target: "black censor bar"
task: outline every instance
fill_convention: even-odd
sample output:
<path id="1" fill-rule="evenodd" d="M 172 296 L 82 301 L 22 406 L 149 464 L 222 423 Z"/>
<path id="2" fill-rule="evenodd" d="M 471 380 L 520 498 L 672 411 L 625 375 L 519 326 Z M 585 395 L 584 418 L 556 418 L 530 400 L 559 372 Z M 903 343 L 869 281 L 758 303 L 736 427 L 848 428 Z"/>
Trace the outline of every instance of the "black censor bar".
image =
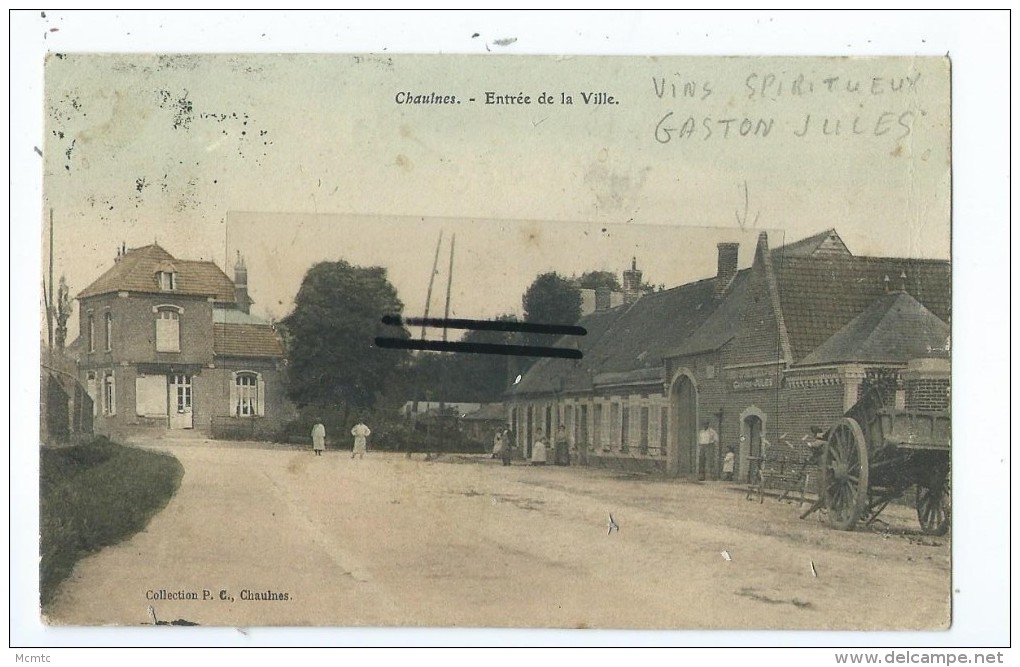
<path id="1" fill-rule="evenodd" d="M 577 349 L 540 346 L 434 341 L 377 337 L 374 343 L 381 348 L 484 354 L 581 359 L 584 355 Z M 403 318 L 398 315 L 387 315 L 382 318 L 382 324 L 393 326 L 420 326 L 451 329 L 579 336 L 583 336 L 588 333 L 583 327 L 572 325 L 557 325 L 507 321 L 477 320 L 449 318 Z"/>

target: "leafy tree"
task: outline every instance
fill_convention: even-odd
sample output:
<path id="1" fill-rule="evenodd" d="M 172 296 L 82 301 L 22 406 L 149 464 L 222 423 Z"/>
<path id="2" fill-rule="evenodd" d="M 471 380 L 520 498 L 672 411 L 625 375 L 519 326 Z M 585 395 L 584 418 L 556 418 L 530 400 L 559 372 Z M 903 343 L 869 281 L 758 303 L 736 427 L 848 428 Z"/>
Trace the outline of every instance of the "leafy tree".
<path id="1" fill-rule="evenodd" d="M 383 315 L 401 315 L 403 306 L 382 267 L 356 267 L 344 261 L 317 263 L 306 273 L 295 301 L 295 310 L 282 321 L 288 346 L 288 394 L 297 405 L 341 409 L 345 423 L 350 410 L 372 409 L 386 393 L 403 384 L 409 354 L 406 350 L 380 349 L 373 341 L 378 336 L 408 339 L 410 335 L 406 329 L 381 324 Z"/>
<path id="2" fill-rule="evenodd" d="M 611 291 L 622 292 L 622 288 L 615 273 L 603 270 L 585 272 L 577 281 L 581 289 L 592 289 L 607 288 Z"/>
<path id="3" fill-rule="evenodd" d="M 540 274 L 527 289 L 522 299 L 525 322 L 548 324 L 575 324 L 580 318 L 582 300 L 578 286 L 572 281 L 554 272 Z"/>
<path id="4" fill-rule="evenodd" d="M 575 282 L 554 272 L 538 275 L 523 295 L 524 320 L 531 323 L 568 325 L 576 323 L 580 319 L 582 302 L 580 289 Z M 546 334 L 525 334 L 515 337 L 514 343 L 536 346 L 551 346 L 558 340 L 559 336 Z M 538 357 L 517 357 L 510 361 L 510 374 L 524 373 L 537 361 Z"/>

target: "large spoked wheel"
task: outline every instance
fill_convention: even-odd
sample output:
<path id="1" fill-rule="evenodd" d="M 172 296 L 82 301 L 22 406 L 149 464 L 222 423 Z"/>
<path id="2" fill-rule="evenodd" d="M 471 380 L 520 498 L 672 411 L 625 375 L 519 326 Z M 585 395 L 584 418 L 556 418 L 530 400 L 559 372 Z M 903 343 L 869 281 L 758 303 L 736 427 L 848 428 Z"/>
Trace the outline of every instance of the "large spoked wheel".
<path id="1" fill-rule="evenodd" d="M 916 502 L 917 514 L 922 531 L 926 534 L 940 536 L 945 535 L 950 527 L 951 511 L 951 481 L 948 469 L 943 469 L 934 474 L 927 484 L 918 484 L 917 489 Z"/>
<path id="2" fill-rule="evenodd" d="M 822 493 L 830 525 L 841 530 L 852 530 L 865 511 L 868 500 L 868 480 L 869 466 L 867 445 L 862 429 L 853 418 L 844 418 L 831 432 L 822 458 Z"/>

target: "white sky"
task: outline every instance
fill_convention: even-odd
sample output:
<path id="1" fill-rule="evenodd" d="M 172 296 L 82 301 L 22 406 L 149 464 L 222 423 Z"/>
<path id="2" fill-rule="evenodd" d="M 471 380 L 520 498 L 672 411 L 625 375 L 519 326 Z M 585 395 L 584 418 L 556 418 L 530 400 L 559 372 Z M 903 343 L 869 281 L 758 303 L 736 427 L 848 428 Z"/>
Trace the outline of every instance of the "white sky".
<path id="1" fill-rule="evenodd" d="M 949 62 L 938 58 L 863 59 L 557 58 L 546 57 L 239 55 L 175 56 L 59 54 L 49 56 L 46 64 L 45 207 L 53 209 L 56 233 L 55 263 L 76 294 L 108 267 L 121 240 L 131 248 L 157 240 L 177 257 L 213 259 L 230 273 L 235 248 L 252 257 L 252 293 L 264 315 L 283 316 L 310 261 L 341 257 L 386 265 L 409 312 L 420 312 L 438 227 L 413 222 L 439 218 L 463 220 L 453 303 L 460 316 L 487 316 L 519 309 L 520 294 L 540 270 L 622 269 L 636 254 L 650 281 L 671 285 L 712 274 L 715 243 L 707 236 L 699 248 L 674 228 L 715 227 L 721 239 L 738 232 L 747 183 L 749 226 L 781 230 L 793 240 L 834 226 L 858 254 L 934 257 L 949 256 Z M 507 236 L 492 250 L 482 248 L 494 235 L 469 236 L 468 228 L 529 219 L 549 237 L 549 222 L 579 221 L 598 229 L 614 224 L 673 226 L 674 231 L 610 236 L 611 242 L 583 245 L 564 239 L 542 245 Z M 397 105 L 397 92 L 458 95 L 461 105 Z M 531 95 L 532 105 L 483 105 L 488 92 Z M 588 90 L 612 93 L 617 105 L 586 105 L 580 96 Z M 271 221 L 235 211 L 281 214 Z M 542 92 L 552 93 L 555 105 L 537 104 Z M 484 283 L 497 275 L 505 278 L 499 286 Z M 495 253 L 503 266 L 489 266 Z"/>

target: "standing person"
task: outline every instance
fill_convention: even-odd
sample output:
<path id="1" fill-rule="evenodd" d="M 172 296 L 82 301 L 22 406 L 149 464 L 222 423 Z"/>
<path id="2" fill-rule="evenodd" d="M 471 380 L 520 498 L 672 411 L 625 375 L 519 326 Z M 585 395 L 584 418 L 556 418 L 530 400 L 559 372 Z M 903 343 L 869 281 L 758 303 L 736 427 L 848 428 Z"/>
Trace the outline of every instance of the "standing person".
<path id="1" fill-rule="evenodd" d="M 698 435 L 698 480 L 705 480 L 708 467 L 711 466 L 714 477 L 715 468 L 718 460 L 717 449 L 719 441 L 718 433 L 711 426 L 708 420 L 702 421 L 702 428 Z"/>
<path id="2" fill-rule="evenodd" d="M 351 433 L 354 438 L 354 443 L 352 453 L 352 460 L 356 455 L 363 459 L 367 446 L 367 438 L 371 433 L 370 429 L 363 423 L 360 422 L 352 428 Z"/>
<path id="3" fill-rule="evenodd" d="M 325 449 L 325 426 L 320 422 L 314 425 L 311 431 L 311 435 L 313 444 L 313 451 L 316 456 L 320 456 Z"/>
<path id="4" fill-rule="evenodd" d="M 503 466 L 510 466 L 511 464 L 513 448 L 514 448 L 512 435 L 512 431 L 508 427 L 501 435 L 501 444 L 500 457 Z"/>
<path id="5" fill-rule="evenodd" d="M 555 465 L 569 466 L 570 462 L 569 445 L 567 433 L 565 425 L 560 424 L 555 438 Z"/>
<path id="6" fill-rule="evenodd" d="M 723 460 L 722 472 L 724 481 L 733 481 L 735 462 L 735 454 L 732 446 L 727 448 L 727 452 Z"/>
<path id="7" fill-rule="evenodd" d="M 547 445 L 546 440 L 541 429 L 536 431 L 536 439 L 533 445 L 532 452 L 531 465 L 545 465 L 547 460 L 546 457 L 546 449 Z"/>
<path id="8" fill-rule="evenodd" d="M 493 440 L 493 447 L 491 457 L 494 459 L 502 455 L 504 436 L 502 429 L 496 429 Z"/>

